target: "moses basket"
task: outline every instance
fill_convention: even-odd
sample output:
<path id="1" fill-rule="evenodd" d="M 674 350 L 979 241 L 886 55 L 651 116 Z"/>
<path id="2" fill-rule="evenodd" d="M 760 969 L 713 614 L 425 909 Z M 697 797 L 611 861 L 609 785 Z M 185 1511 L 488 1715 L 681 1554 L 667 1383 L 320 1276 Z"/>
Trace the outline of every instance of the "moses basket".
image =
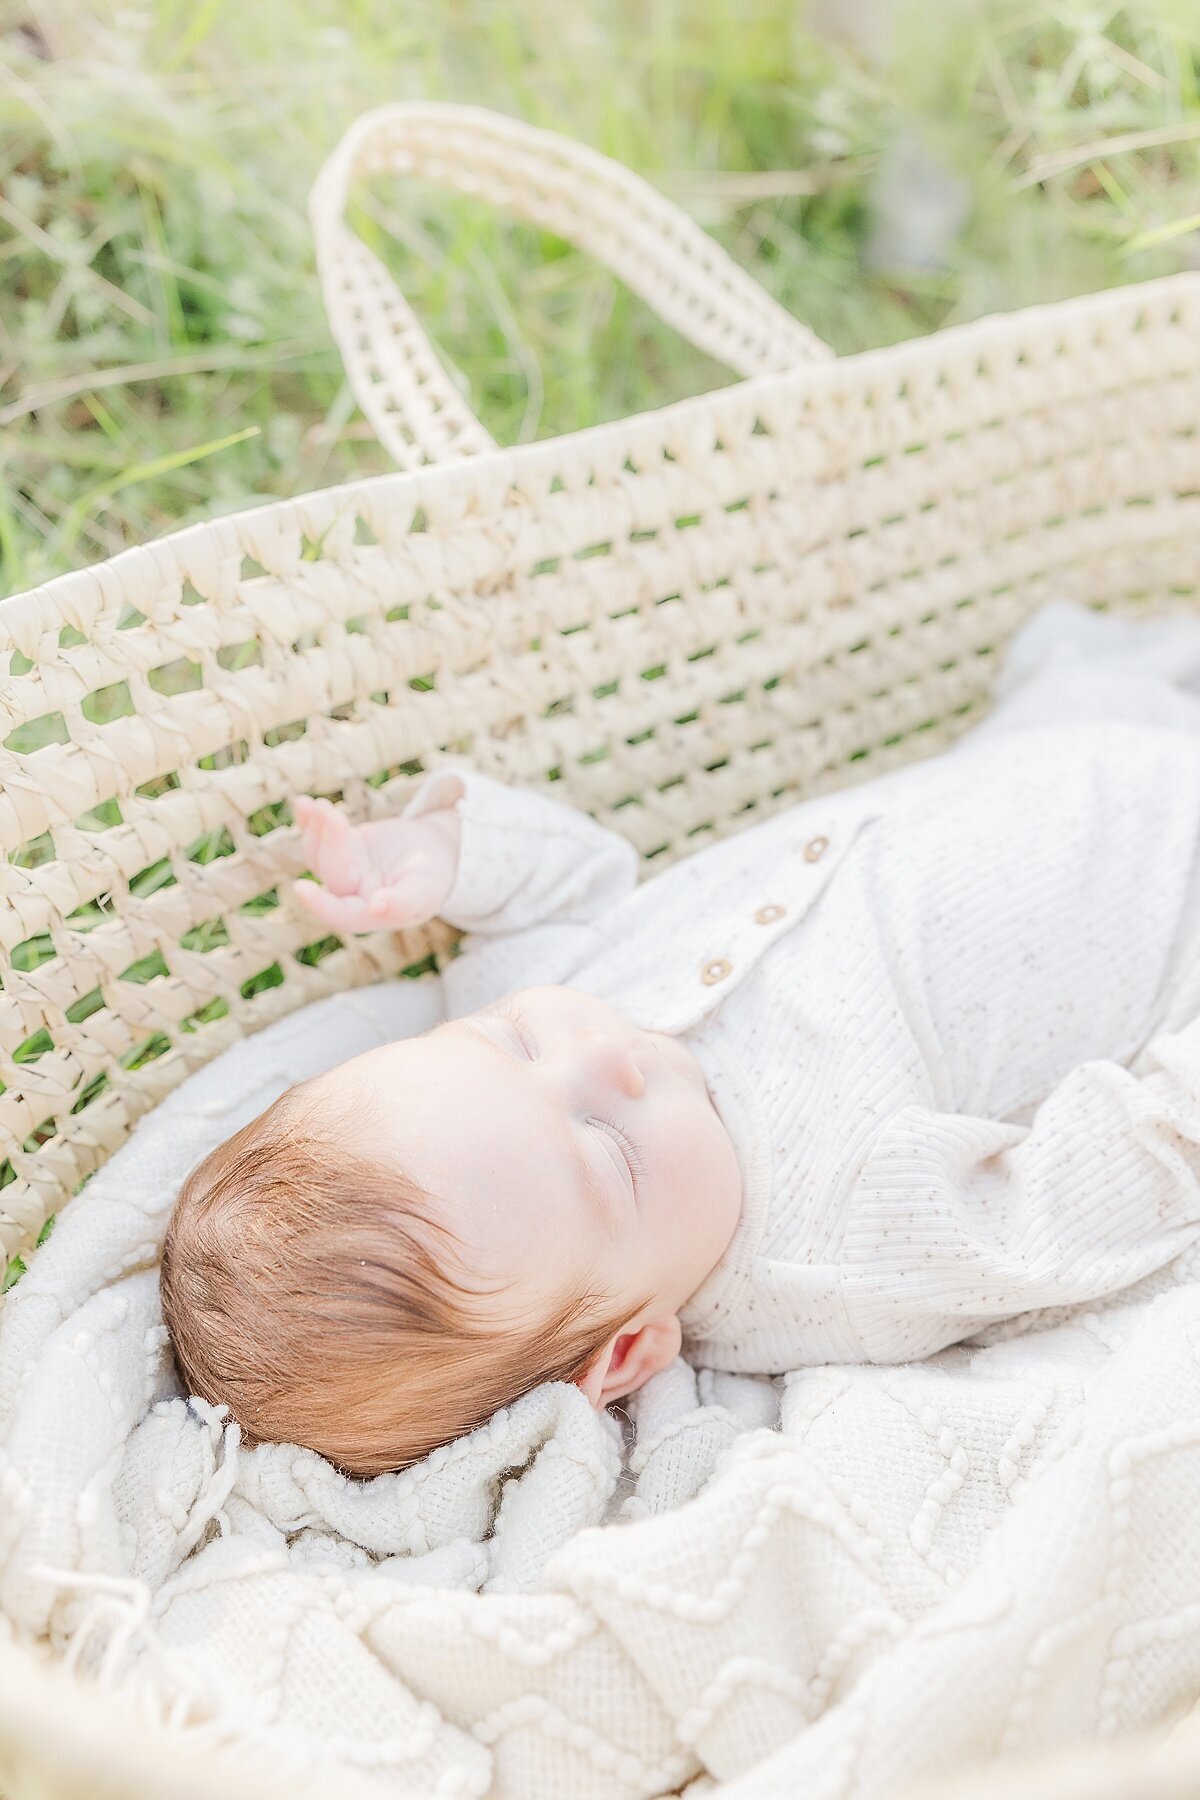
<path id="1" fill-rule="evenodd" d="M 302 852 L 287 800 L 300 790 L 339 797 L 356 819 L 389 814 L 442 758 L 461 757 L 502 780 L 552 789 L 632 840 L 648 873 L 805 797 L 941 750 L 981 714 L 999 651 L 1032 609 L 1052 598 L 1150 611 L 1196 604 L 1200 556 L 1200 275 L 1181 276 L 960 326 L 919 341 L 840 359 L 757 288 L 705 235 L 631 173 L 576 145 L 477 109 L 410 104 L 368 115 L 340 144 L 315 185 L 311 209 L 327 306 L 358 400 L 401 471 L 198 525 L 5 601 L 0 814 L 3 949 L 0 1246 L 18 1255 L 161 1097 L 233 1040 L 324 994 L 428 967 L 456 936 L 444 925 L 338 943 L 292 902 Z M 386 170 L 433 179 L 534 221 L 600 257 L 667 320 L 746 379 L 714 394 L 518 450 L 497 449 L 445 372 L 385 270 L 342 220 L 353 179 Z M 207 1762 L 8 1642 L 0 1623 L 0 1792 L 17 1796 L 262 1796 L 236 1760 Z M 1182 1733 L 1164 1747 L 1068 1751 L 1020 1774 L 1029 1794 L 1177 1794 L 1200 1787 L 1200 1744 Z M 938 1793 L 998 1793 L 1012 1771 L 970 1772 Z"/>

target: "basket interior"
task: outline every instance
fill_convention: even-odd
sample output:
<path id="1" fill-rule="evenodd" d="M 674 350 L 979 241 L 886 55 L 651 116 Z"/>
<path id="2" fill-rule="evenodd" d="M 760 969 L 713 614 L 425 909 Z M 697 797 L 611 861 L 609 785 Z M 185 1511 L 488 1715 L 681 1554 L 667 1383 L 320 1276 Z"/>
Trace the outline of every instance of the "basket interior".
<path id="1" fill-rule="evenodd" d="M 1033 607 L 1052 598 L 1159 610 L 1196 602 L 1200 472 L 1195 430 L 1200 392 L 1200 277 L 1183 277 L 948 331 L 911 345 L 752 382 L 613 427 L 417 474 L 388 477 L 204 524 L 4 603 L 1 690 L 0 1108 L 8 1151 L 0 1171 L 0 1250 L 15 1256 L 156 1100 L 230 1041 L 304 1002 L 357 983 L 429 970 L 456 939 L 446 925 L 340 943 L 294 904 L 288 883 L 302 871 L 289 797 L 299 791 L 331 795 L 360 819 L 396 809 L 414 780 L 449 755 L 531 787 L 548 784 L 635 842 L 648 872 L 795 800 L 945 746 L 985 701 L 997 652 Z"/>

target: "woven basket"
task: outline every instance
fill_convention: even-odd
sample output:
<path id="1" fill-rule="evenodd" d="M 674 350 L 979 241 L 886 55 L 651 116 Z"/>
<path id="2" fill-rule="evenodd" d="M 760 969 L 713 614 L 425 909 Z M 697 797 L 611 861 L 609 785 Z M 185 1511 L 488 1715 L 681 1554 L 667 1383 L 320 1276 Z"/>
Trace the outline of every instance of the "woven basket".
<path id="1" fill-rule="evenodd" d="M 238 1036 L 331 991 L 424 967 L 455 938 L 442 923 L 396 936 L 324 939 L 289 896 L 302 856 L 287 801 L 298 790 L 335 795 L 357 819 L 393 812 L 417 775 L 453 755 L 506 780 L 552 790 L 628 836 L 652 870 L 803 798 L 945 747 L 985 703 L 997 652 L 1032 608 L 1051 598 L 1160 610 L 1196 602 L 1200 556 L 1200 275 L 1182 276 L 962 326 L 899 347 L 836 360 L 661 197 L 623 169 L 580 147 L 474 108 L 391 106 L 358 122 L 313 188 L 312 211 L 325 297 L 358 399 L 404 471 L 202 524 L 3 602 L 0 969 L 1 1248 L 16 1255 L 163 1095 Z M 497 450 L 450 381 L 384 268 L 346 228 L 341 211 L 354 178 L 385 169 L 433 178 L 538 222 L 598 255 L 690 339 L 749 378 L 718 393 L 515 451 Z M 0 1643 L 0 1791 L 18 1795 L 260 1796 L 262 1779 L 150 1740 L 126 1714 Z M 1200 1788 L 1200 1752 L 1145 1759 L 1130 1749 L 1128 1790 L 1079 1777 L 1071 1793 L 1162 1795 Z M 1062 1762 L 1022 1777 L 1028 1794 L 1065 1791 Z"/>

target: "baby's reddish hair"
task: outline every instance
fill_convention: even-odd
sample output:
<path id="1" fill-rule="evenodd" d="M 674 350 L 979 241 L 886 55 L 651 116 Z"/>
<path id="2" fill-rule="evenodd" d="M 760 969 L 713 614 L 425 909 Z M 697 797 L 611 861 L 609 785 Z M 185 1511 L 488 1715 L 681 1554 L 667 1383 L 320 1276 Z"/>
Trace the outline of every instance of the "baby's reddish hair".
<path id="1" fill-rule="evenodd" d="M 196 1165 L 182 1185 L 164 1243 L 161 1276 L 163 1314 L 186 1390 L 212 1403 L 226 1403 L 248 1442 L 287 1441 L 317 1450 L 350 1475 L 367 1476 L 401 1468 L 487 1420 L 495 1410 L 547 1380 L 576 1381 L 630 1316 L 594 1293 L 574 1292 L 549 1316 L 502 1328 L 484 1316 L 452 1232 L 438 1220 L 436 1202 L 394 1165 L 359 1152 L 302 1100 L 303 1086 L 293 1088 Z"/>

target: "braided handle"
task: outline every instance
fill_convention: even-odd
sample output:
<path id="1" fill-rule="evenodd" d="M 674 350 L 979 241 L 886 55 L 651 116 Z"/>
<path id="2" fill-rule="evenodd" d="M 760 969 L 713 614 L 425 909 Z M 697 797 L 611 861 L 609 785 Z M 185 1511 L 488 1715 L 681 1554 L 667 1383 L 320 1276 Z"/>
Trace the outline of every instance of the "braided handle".
<path id="1" fill-rule="evenodd" d="M 311 190 L 309 208 L 325 305 L 357 401 L 385 447 L 403 468 L 492 450 L 494 441 L 465 402 L 387 270 L 344 222 L 346 200 L 355 177 L 388 171 L 422 177 L 485 200 L 558 235 L 601 261 L 694 344 L 746 377 L 832 356 L 831 349 L 775 302 L 679 209 L 623 165 L 569 139 L 482 108 L 439 103 L 401 103 L 366 113 L 348 130 L 327 160 Z"/>

